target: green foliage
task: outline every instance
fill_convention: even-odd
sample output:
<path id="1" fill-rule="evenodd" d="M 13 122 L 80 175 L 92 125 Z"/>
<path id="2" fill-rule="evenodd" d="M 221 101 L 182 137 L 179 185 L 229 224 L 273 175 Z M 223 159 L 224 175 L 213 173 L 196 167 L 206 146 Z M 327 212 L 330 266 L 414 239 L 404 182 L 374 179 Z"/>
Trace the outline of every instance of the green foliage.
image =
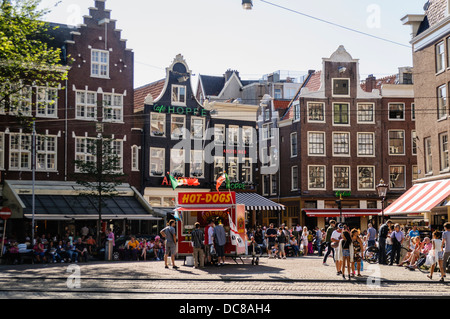
<path id="1" fill-rule="evenodd" d="M 23 89 L 32 85 L 39 86 L 57 87 L 63 80 L 67 79 L 68 69 L 61 65 L 61 49 L 49 47 L 48 43 L 51 39 L 48 32 L 50 28 L 49 24 L 41 20 L 49 11 L 49 9 L 38 9 L 41 0 L 0 0 L 0 105 L 6 112 L 13 108 L 18 108 L 14 104 L 15 98 Z M 14 114 L 19 118 L 25 116 L 21 114 Z"/>

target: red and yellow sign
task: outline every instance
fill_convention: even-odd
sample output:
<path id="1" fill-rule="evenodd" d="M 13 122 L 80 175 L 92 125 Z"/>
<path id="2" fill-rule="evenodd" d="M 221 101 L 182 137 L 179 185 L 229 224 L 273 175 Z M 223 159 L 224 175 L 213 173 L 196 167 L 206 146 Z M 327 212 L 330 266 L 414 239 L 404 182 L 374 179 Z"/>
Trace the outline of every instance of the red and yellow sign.
<path id="1" fill-rule="evenodd" d="M 201 205 L 206 204 L 206 205 L 229 204 L 236 204 L 236 197 L 235 192 L 193 192 L 189 193 L 178 193 L 178 205 Z"/>

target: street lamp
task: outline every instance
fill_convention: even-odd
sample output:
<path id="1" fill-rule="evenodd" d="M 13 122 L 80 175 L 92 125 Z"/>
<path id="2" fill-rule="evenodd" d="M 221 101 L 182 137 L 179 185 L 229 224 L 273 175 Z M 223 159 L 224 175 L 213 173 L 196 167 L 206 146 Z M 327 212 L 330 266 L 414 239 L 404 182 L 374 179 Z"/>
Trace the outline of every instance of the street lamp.
<path id="1" fill-rule="evenodd" d="M 252 0 L 242 0 L 242 3 L 243 9 L 247 10 L 251 10 L 253 5 L 252 2 Z"/>
<path id="2" fill-rule="evenodd" d="M 382 199 L 382 221 L 384 224 L 384 204 L 387 192 L 388 186 L 384 181 L 382 178 L 379 183 L 376 187 L 379 197 L 383 198 Z"/>
<path id="3" fill-rule="evenodd" d="M 338 195 L 340 196 L 338 200 L 335 201 L 338 206 L 340 214 L 340 218 L 339 222 L 341 223 L 343 222 L 342 209 L 342 194 Z"/>

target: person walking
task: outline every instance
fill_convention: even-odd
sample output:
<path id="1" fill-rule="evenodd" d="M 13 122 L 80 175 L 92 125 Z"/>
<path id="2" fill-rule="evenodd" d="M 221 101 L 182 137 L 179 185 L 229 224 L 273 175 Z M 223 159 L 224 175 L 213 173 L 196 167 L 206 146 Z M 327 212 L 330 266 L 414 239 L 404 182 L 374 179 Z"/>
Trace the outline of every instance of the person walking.
<path id="1" fill-rule="evenodd" d="M 347 266 L 348 274 L 348 279 L 350 280 L 352 272 L 351 266 L 353 265 L 354 259 L 354 248 L 353 241 L 349 232 L 346 230 L 342 232 L 342 238 L 339 242 L 338 253 L 341 265 L 341 273 L 344 280 L 345 278 L 345 269 Z"/>
<path id="2" fill-rule="evenodd" d="M 386 239 L 388 235 L 389 229 L 393 221 L 389 220 L 388 221 L 380 226 L 379 231 L 378 237 L 379 241 L 378 243 L 379 245 L 379 264 L 383 264 L 385 265 L 387 264 L 386 257 Z"/>
<path id="3" fill-rule="evenodd" d="M 338 275 L 342 274 L 342 254 L 341 256 L 342 251 L 337 248 L 339 248 L 339 244 L 341 240 L 343 235 L 342 235 L 344 227 L 341 223 L 337 226 L 336 230 L 334 230 L 332 235 L 331 238 L 332 243 L 331 246 L 336 249 L 335 252 L 336 254 L 334 259 L 337 272 L 337 276 Z"/>
<path id="4" fill-rule="evenodd" d="M 177 269 L 180 268 L 175 265 L 176 246 L 177 240 L 175 228 L 174 229 L 175 224 L 175 220 L 170 220 L 165 228 L 160 231 L 160 233 L 165 239 L 165 252 L 164 256 L 165 268 L 168 269 L 168 258 L 170 255 L 173 267 L 173 269 Z"/>
<path id="5" fill-rule="evenodd" d="M 286 244 L 288 243 L 289 237 L 289 231 L 285 230 L 285 226 L 286 225 L 282 224 L 278 231 L 277 236 L 279 247 L 279 258 L 286 259 L 285 248 Z"/>
<path id="6" fill-rule="evenodd" d="M 335 258 L 335 253 L 334 248 L 331 247 L 331 238 L 333 231 L 334 233 L 336 223 L 333 219 L 332 221 L 331 219 L 329 227 L 327 229 L 325 237 L 325 242 L 327 249 L 323 261 L 323 265 L 327 265 L 326 264 L 327 259 L 331 252 L 333 252 L 333 261 Z"/>
<path id="7" fill-rule="evenodd" d="M 372 223 L 370 223 L 368 224 L 367 235 L 367 241 L 368 247 L 371 247 L 376 245 L 377 232 L 375 228 L 374 229 Z"/>
<path id="8" fill-rule="evenodd" d="M 306 226 L 304 226 L 303 229 L 301 236 L 301 244 L 303 247 L 303 255 L 306 256 L 308 255 L 308 234 L 309 236 L 308 230 Z"/>
<path id="9" fill-rule="evenodd" d="M 224 266 L 225 257 L 225 253 L 224 249 L 226 242 L 226 234 L 223 225 L 217 221 L 216 221 L 214 229 L 214 239 L 215 247 L 218 258 L 218 262 L 217 266 Z"/>
<path id="10" fill-rule="evenodd" d="M 441 273 L 441 277 L 440 282 L 444 282 L 444 278 L 446 275 L 444 265 L 444 253 L 442 243 L 442 234 L 441 232 L 437 230 L 433 232 L 432 249 L 430 252 L 433 256 L 434 261 L 430 269 L 430 274 L 426 276 L 431 279 L 433 275 L 436 264 L 438 264 Z"/>
<path id="11" fill-rule="evenodd" d="M 443 268 L 446 270 L 448 268 L 450 260 L 450 222 L 446 222 L 445 224 L 444 222 L 444 227 L 445 231 L 442 234 L 442 245 L 444 249 L 443 250 Z"/>
<path id="12" fill-rule="evenodd" d="M 205 248 L 204 241 L 205 238 L 203 230 L 200 228 L 200 224 L 201 223 L 197 222 L 194 224 L 195 228 L 191 234 L 193 250 L 194 266 L 194 268 L 199 268 L 200 264 L 200 268 L 204 268 L 204 259 L 205 261 L 204 252 L 204 246 Z"/>
<path id="13" fill-rule="evenodd" d="M 276 240 L 277 231 L 274 227 L 273 223 L 270 223 L 269 227 L 270 228 L 266 230 L 266 234 L 265 235 L 268 241 L 267 248 L 269 258 L 274 258 L 272 255 L 272 249 L 275 244 Z"/>
<path id="14" fill-rule="evenodd" d="M 394 230 L 391 234 L 392 244 L 391 257 L 390 264 L 388 265 L 393 265 L 395 259 L 396 264 L 400 264 L 400 254 L 402 243 L 405 238 L 404 234 L 403 233 L 400 229 L 400 225 L 395 223 Z"/>

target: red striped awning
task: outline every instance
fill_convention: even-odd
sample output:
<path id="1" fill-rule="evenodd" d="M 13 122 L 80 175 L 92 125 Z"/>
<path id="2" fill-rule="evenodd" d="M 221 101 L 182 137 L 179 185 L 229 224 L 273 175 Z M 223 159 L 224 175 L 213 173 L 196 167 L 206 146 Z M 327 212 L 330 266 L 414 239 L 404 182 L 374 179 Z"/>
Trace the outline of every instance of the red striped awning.
<path id="1" fill-rule="evenodd" d="M 428 212 L 439 204 L 449 196 L 450 196 L 450 178 L 445 180 L 433 181 L 424 183 L 416 184 L 385 209 L 384 214 L 389 215 L 417 213 Z"/>
<path id="2" fill-rule="evenodd" d="M 381 209 L 369 209 L 349 208 L 342 208 L 342 217 L 358 217 L 374 215 L 378 215 L 381 211 Z M 336 208 L 330 208 L 328 209 L 305 209 L 303 210 L 308 217 L 340 217 L 340 210 Z"/>

